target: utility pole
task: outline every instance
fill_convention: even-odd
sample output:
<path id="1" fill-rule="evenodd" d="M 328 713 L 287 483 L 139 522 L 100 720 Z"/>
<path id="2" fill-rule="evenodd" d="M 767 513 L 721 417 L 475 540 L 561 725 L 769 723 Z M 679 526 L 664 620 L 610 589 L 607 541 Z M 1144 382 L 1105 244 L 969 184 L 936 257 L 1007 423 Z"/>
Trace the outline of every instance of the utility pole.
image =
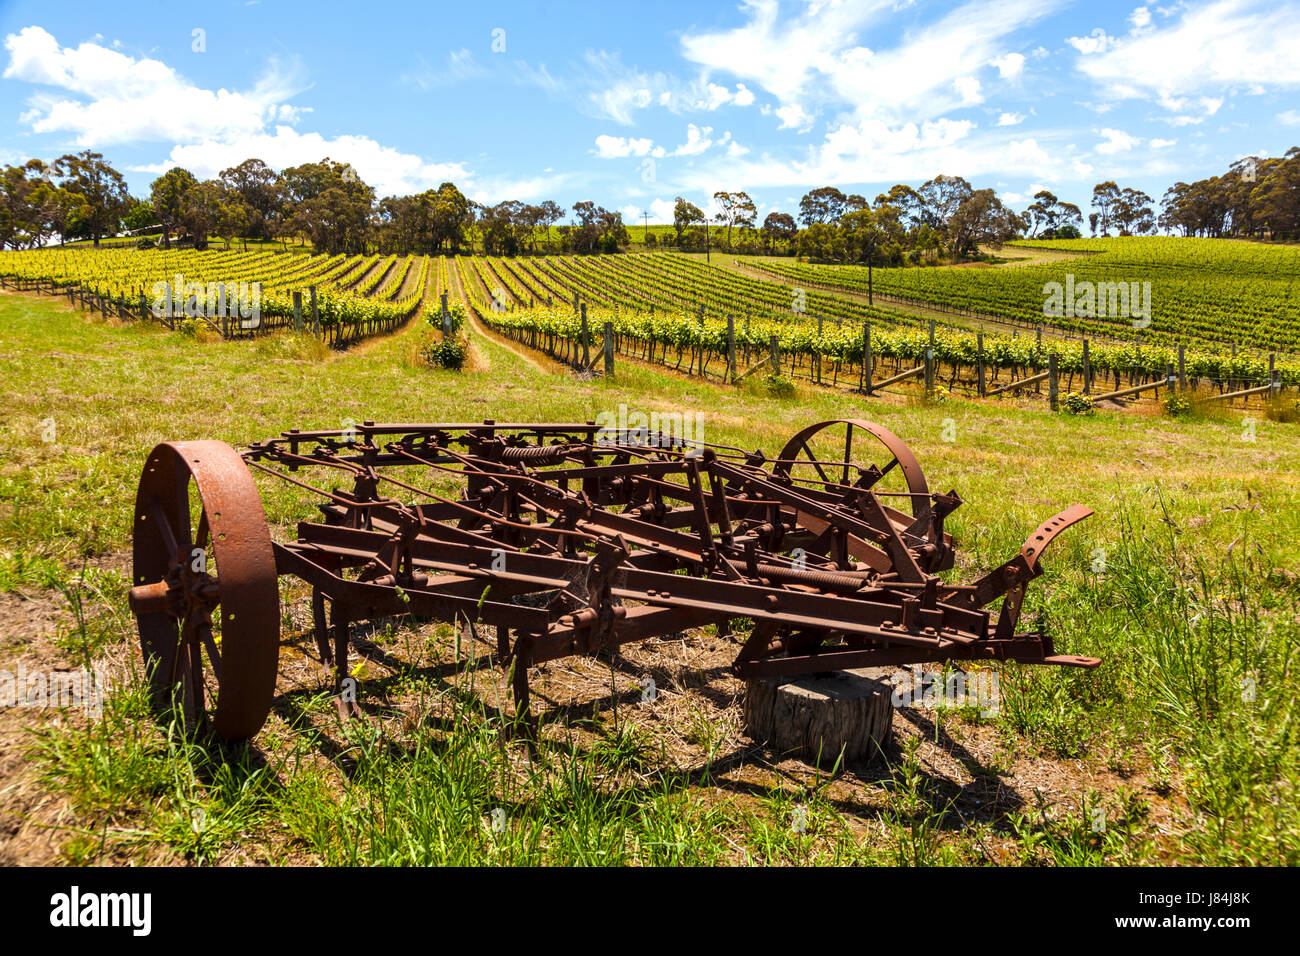
<path id="1" fill-rule="evenodd" d="M 648 230 L 648 223 L 649 211 L 643 211 L 642 217 L 645 222 L 645 227 L 646 243 L 648 246 L 648 239 L 649 235 Z"/>

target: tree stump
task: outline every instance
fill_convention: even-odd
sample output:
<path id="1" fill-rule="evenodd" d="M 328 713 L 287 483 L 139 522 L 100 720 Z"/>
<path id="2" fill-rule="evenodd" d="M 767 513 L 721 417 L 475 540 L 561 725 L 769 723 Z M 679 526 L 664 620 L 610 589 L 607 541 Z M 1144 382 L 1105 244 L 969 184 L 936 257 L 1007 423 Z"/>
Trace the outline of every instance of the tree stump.
<path id="1" fill-rule="evenodd" d="M 888 743 L 893 711 L 889 678 L 892 669 L 875 667 L 788 678 L 761 678 L 748 681 L 744 704 L 744 720 L 747 733 L 754 741 L 765 742 L 781 752 L 793 752 L 824 765 L 832 765 L 843 750 L 845 761 L 869 759 Z"/>

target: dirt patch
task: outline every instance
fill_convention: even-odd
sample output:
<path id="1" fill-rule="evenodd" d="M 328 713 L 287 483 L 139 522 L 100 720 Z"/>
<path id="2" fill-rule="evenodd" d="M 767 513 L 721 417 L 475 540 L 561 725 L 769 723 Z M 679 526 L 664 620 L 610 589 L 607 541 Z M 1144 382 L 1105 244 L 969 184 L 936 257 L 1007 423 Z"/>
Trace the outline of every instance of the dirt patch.
<path id="1" fill-rule="evenodd" d="M 28 756 L 36 734 L 55 724 L 82 724 L 89 718 L 85 704 L 63 707 L 35 706 L 36 699 L 52 678 L 62 682 L 82 667 L 72 662 L 63 642 L 77 623 L 65 597 L 57 591 L 26 587 L 16 591 L 0 593 L 0 680 L 9 679 L 13 694 L 32 699 L 34 703 L 0 707 L 0 865 L 43 865 L 61 862 L 60 846 L 73 834 L 74 815 L 65 797 L 49 792 Z M 92 666 L 110 686 L 126 673 L 132 647 L 114 646 Z M 85 563 L 88 569 L 129 574 L 130 553 L 120 552 L 95 558 Z M 103 609 L 89 608 L 92 615 Z"/>
<path id="2" fill-rule="evenodd" d="M 0 865 L 41 865 L 57 861 L 60 839 L 52 829 L 67 812 L 66 800 L 46 793 L 27 757 L 33 729 L 52 717 L 42 709 L 5 705 L 0 708 Z M 47 593 L 0 593 L 0 672 L 10 677 L 14 693 L 23 694 L 26 675 L 46 672 L 62 657 L 55 644 L 59 624 L 67 619 L 67 611 L 61 600 Z"/>

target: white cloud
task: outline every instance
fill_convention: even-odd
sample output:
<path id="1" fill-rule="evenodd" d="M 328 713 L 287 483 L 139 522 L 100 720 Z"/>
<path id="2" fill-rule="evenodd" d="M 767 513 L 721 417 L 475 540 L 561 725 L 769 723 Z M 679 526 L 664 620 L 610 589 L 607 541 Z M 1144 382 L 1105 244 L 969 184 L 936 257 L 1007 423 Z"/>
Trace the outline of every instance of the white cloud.
<path id="1" fill-rule="evenodd" d="M 1134 9 L 1130 15 L 1129 21 L 1133 26 L 1135 31 L 1141 30 L 1149 26 L 1152 21 L 1152 17 L 1149 8 L 1145 6 L 1141 6 Z"/>
<path id="2" fill-rule="evenodd" d="M 1021 54 L 1012 52 L 992 60 L 989 63 L 997 69 L 1002 79 L 1007 80 L 1016 80 L 1022 74 L 1026 58 Z"/>
<path id="3" fill-rule="evenodd" d="M 278 108 L 275 114 L 275 119 L 282 123 L 296 124 L 300 120 L 303 115 L 313 112 L 313 108 L 309 107 L 297 107 L 287 104 L 282 104 Z"/>
<path id="4" fill-rule="evenodd" d="M 1017 125 L 1022 122 L 1025 118 L 1024 114 L 1003 112 L 999 117 L 996 125 L 1000 127 L 1004 127 Z"/>
<path id="5" fill-rule="evenodd" d="M 20 117 L 37 133 L 70 133 L 80 147 L 88 147 L 135 141 L 195 142 L 208 139 L 232 139 L 256 134 L 272 121 L 293 122 L 301 111 L 283 102 L 301 91 L 290 75 L 281 73 L 276 65 L 248 91 L 210 90 L 197 87 L 159 60 L 144 58 L 136 59 L 88 40 L 75 48 L 60 47 L 55 37 L 39 26 L 28 26 L 4 39 L 10 58 L 2 76 L 62 91 L 38 91 L 29 99 L 29 109 Z"/>
<path id="6" fill-rule="evenodd" d="M 1142 141 L 1139 137 L 1134 137 L 1121 130 L 1110 128 L 1103 128 L 1099 133 L 1107 139 L 1094 148 L 1097 153 L 1108 155 L 1131 150 Z"/>
<path id="7" fill-rule="evenodd" d="M 1177 141 L 1176 139 L 1168 139 L 1154 138 L 1150 140 L 1149 144 L 1152 149 L 1164 149 L 1176 145 Z"/>
<path id="8" fill-rule="evenodd" d="M 706 69 L 721 68 L 764 89 L 786 110 L 797 105 L 808 116 L 824 103 L 852 103 L 858 118 L 880 118 L 896 122 L 937 117 L 957 107 L 980 101 L 973 77 L 997 58 L 1008 76 L 1020 73 L 1024 58 L 1019 54 L 1004 54 L 1007 37 L 1064 5 L 1065 0 L 970 0 L 913 30 L 905 30 L 894 46 L 867 46 L 859 37 L 864 32 L 885 37 L 895 33 L 896 0 L 860 0 L 856 2 L 812 2 L 786 17 L 776 0 L 747 0 L 742 7 L 747 22 L 731 30 L 689 34 L 682 39 L 682 55 Z"/>
<path id="9" fill-rule="evenodd" d="M 1182 108 L 1171 105 L 1184 97 L 1203 93 L 1202 107 L 1211 115 L 1222 101 L 1222 93 L 1237 88 L 1285 89 L 1300 86 L 1300 57 L 1296 57 L 1293 25 L 1300 20 L 1300 0 L 1215 0 L 1182 8 L 1180 18 L 1158 25 L 1150 21 L 1126 37 L 1112 39 L 1101 49 L 1088 51 L 1070 41 L 1084 54 L 1075 64 L 1083 74 L 1103 85 L 1113 99 L 1145 97 L 1161 101 L 1171 112 L 1182 112 Z"/>
<path id="10" fill-rule="evenodd" d="M 704 152 L 714 145 L 714 140 L 710 137 L 713 131 L 711 127 L 698 127 L 694 124 L 688 124 L 686 142 L 675 149 L 672 155 L 679 156 L 686 156 L 697 155 Z M 730 135 L 726 134 L 721 142 L 729 141 Z"/>
<path id="11" fill-rule="evenodd" d="M 597 116 L 627 125 L 633 124 L 636 112 L 655 104 L 678 114 L 695 111 L 714 111 L 726 105 L 749 106 L 755 101 L 755 93 L 742 83 L 737 84 L 735 90 L 710 80 L 703 74 L 691 80 L 683 80 L 661 72 L 649 72 L 625 66 L 618 54 L 601 51 L 586 53 L 581 82 L 591 88 L 585 103 Z"/>
<path id="12" fill-rule="evenodd" d="M 652 221 L 662 224 L 672 222 L 674 217 L 675 204 L 673 201 L 664 199 L 656 199 L 650 203 L 649 208 Z"/>
<path id="13" fill-rule="evenodd" d="M 645 156 L 650 154 L 654 148 L 653 140 L 646 138 L 628 138 L 605 135 L 600 135 L 595 138 L 596 155 L 602 158 L 619 158 L 631 156 Z"/>
<path id="14" fill-rule="evenodd" d="M 813 117 L 805 112 L 802 106 L 798 104 L 792 104 L 777 108 L 773 111 L 781 121 L 780 128 L 793 128 L 803 132 L 812 127 Z"/>
<path id="15" fill-rule="evenodd" d="M 684 170 L 676 183 L 682 190 L 711 191 L 724 174 L 727 181 L 744 182 L 748 188 L 807 188 L 809 183 L 878 184 L 925 181 L 940 172 L 974 179 L 991 175 L 1019 176 L 1036 181 L 1059 181 L 1085 178 L 1070 165 L 1077 151 L 1051 132 L 1009 141 L 1003 131 L 980 132 L 973 121 L 944 118 L 930 121 L 892 124 L 876 119 L 840 123 L 828 131 L 820 144 L 809 148 L 800 160 L 784 160 L 767 153 L 740 159 L 722 158 Z"/>
<path id="16" fill-rule="evenodd" d="M 1006 153 L 1008 159 L 1011 165 L 1020 168 L 1032 168 L 1043 169 L 1048 167 L 1051 163 L 1051 157 L 1038 143 L 1035 138 L 1027 138 L 1023 140 L 1012 140 Z"/>
<path id="17" fill-rule="evenodd" d="M 1084 55 L 1103 53 L 1114 46 L 1117 41 L 1107 35 L 1103 28 L 1095 28 L 1089 36 L 1067 38 L 1066 42 Z"/>
<path id="18" fill-rule="evenodd" d="M 704 108 L 708 110 L 716 109 L 729 101 L 732 97 L 731 92 L 725 87 L 712 83 L 706 83 L 705 90 Z"/>
<path id="19" fill-rule="evenodd" d="M 423 190 L 453 180 L 463 187 L 472 180 L 472 173 L 459 162 L 430 163 L 413 154 L 401 152 L 364 136 L 325 137 L 318 133 L 301 133 L 289 126 L 278 126 L 271 132 L 263 132 L 231 141 L 210 141 L 174 146 L 165 162 L 130 167 L 136 171 L 160 173 L 174 166 L 184 167 L 200 178 L 210 178 L 250 157 L 257 157 L 276 169 L 329 158 L 337 162 L 349 162 L 366 183 L 375 187 L 379 196 L 405 194 Z M 512 198 L 529 198 L 521 195 Z"/>
<path id="20" fill-rule="evenodd" d="M 1292 126 L 1300 125 L 1300 111 L 1296 110 L 1287 110 L 1277 115 L 1277 119 L 1281 124 Z"/>
<path id="21" fill-rule="evenodd" d="M 953 81 L 953 88 L 961 95 L 961 106 L 974 105 L 983 101 L 983 97 L 980 92 L 980 83 L 976 78 L 967 76 L 958 78 Z"/>
<path id="22" fill-rule="evenodd" d="M 312 110 L 284 102 L 298 91 L 290 78 L 274 70 L 247 91 L 208 90 L 193 85 L 160 60 L 130 57 L 88 40 L 75 48 L 62 48 L 51 34 L 34 25 L 6 37 L 5 45 L 11 56 L 3 76 L 64 91 L 55 95 L 38 91 L 22 118 L 37 132 L 72 132 L 79 146 L 95 148 L 122 142 L 163 142 L 173 144 L 165 160 L 131 166 L 132 171 L 158 173 L 179 165 L 204 179 L 254 156 L 279 169 L 327 158 L 351 164 L 381 196 L 419 191 L 453 179 L 466 188 L 474 186 L 473 173 L 460 162 L 435 162 L 389 147 L 361 134 L 327 137 L 315 132 L 300 132 L 291 125 Z M 500 183 L 522 200 L 543 193 L 553 178 Z"/>
<path id="23" fill-rule="evenodd" d="M 592 75 L 591 84 L 594 88 L 588 95 L 587 102 L 596 115 L 626 125 L 633 123 L 633 114 L 656 101 L 665 106 L 670 104 L 671 98 L 667 77 L 662 73 L 651 74 L 641 71 L 627 69 L 616 54 L 601 51 L 597 53 L 588 53 L 585 58 L 587 69 Z"/>
<path id="24" fill-rule="evenodd" d="M 567 186 L 571 177 L 564 174 L 545 176 L 538 176 L 486 178 L 480 182 L 464 186 L 458 177 L 457 183 L 468 198 L 479 203 L 494 203 L 509 199 L 524 201 L 536 199 L 553 198 L 559 190 Z"/>

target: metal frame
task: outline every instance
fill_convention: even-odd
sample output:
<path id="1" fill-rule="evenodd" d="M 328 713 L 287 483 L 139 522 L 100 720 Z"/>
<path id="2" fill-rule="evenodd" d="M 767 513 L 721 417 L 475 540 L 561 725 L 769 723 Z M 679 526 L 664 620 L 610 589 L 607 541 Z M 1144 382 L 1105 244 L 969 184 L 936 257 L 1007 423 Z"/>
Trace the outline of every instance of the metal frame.
<path id="1" fill-rule="evenodd" d="M 402 613 L 494 628 L 498 661 L 512 676 L 517 715 L 529 716 L 528 667 L 712 623 L 727 634 L 734 618 L 754 621 L 732 668 L 743 679 L 870 666 L 980 659 L 1094 668 L 1096 659 L 1057 654 L 1047 634 L 1016 631 L 1026 585 L 1042 572 L 1038 558 L 1058 534 L 1093 512 L 1076 504 L 1040 525 L 1017 555 L 970 584 L 946 584 L 938 574 L 954 566 L 953 542 L 943 522 L 962 502 L 956 492 L 932 493 L 916 458 L 898 436 L 878 425 L 854 419 L 817 423 L 796 433 L 774 459 L 733 447 L 587 423 L 374 424 L 370 421 L 347 430 L 289 431 L 236 453 L 218 441 L 160 445 L 151 456 L 140 488 L 133 606 L 161 700 L 182 669 L 192 674 L 179 690 L 193 717 L 202 718 L 203 696 L 193 692 L 206 651 L 219 688 L 214 729 L 225 738 L 256 734 L 271 707 L 278 640 L 277 575 L 294 575 L 312 586 L 315 636 L 322 661 L 333 669 L 339 713 L 360 713 L 343 692 L 351 622 Z M 272 543 L 248 468 L 316 495 L 321 519 L 299 522 L 295 541 Z M 173 489 L 192 473 L 202 492 L 201 536 L 220 528 L 215 575 L 186 570 L 191 540 Z M 223 609 L 220 649 L 201 623 L 218 603 Z M 889 453 L 883 467 L 859 453 L 864 447 Z M 345 487 L 319 487 L 321 470 L 336 475 Z M 1005 597 L 996 616 L 987 606 Z"/>

